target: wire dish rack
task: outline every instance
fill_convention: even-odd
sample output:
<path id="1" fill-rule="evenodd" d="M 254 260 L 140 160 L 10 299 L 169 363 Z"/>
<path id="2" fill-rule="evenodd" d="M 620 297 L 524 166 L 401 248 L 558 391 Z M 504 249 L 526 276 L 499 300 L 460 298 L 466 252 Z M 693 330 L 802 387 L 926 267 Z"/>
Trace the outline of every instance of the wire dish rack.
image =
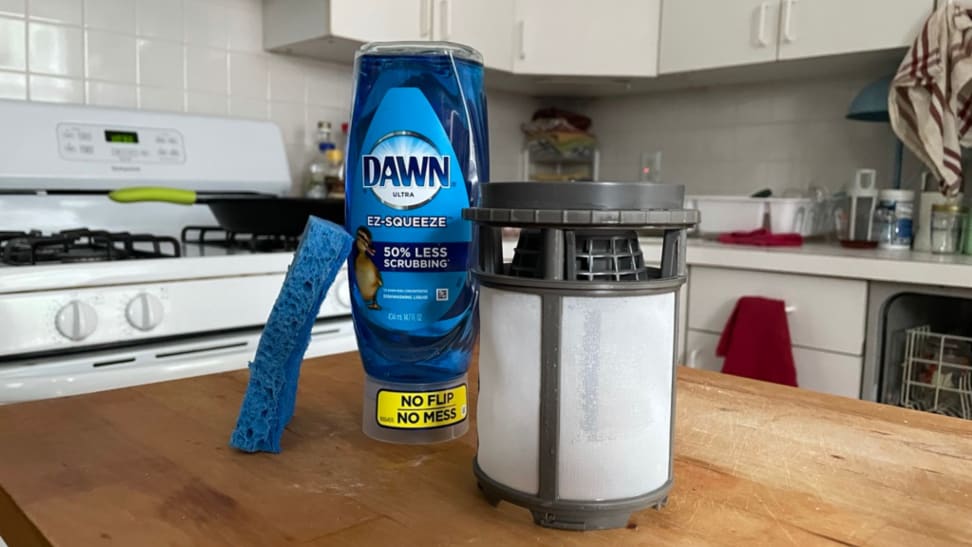
<path id="1" fill-rule="evenodd" d="M 901 406 L 972 420 L 972 338 L 932 332 L 930 326 L 925 325 L 906 330 L 905 351 L 902 377 Z"/>

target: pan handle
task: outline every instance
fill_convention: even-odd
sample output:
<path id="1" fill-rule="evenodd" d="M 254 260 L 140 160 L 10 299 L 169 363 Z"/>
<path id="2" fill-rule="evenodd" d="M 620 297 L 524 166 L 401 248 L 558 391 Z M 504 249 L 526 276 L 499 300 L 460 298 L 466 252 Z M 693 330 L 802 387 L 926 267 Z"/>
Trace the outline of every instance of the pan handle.
<path id="1" fill-rule="evenodd" d="M 190 190 L 162 187 L 131 187 L 115 190 L 109 193 L 109 197 L 114 201 L 122 203 L 145 202 L 164 202 L 177 204 L 190 205 L 197 202 L 197 195 L 195 191 Z"/>

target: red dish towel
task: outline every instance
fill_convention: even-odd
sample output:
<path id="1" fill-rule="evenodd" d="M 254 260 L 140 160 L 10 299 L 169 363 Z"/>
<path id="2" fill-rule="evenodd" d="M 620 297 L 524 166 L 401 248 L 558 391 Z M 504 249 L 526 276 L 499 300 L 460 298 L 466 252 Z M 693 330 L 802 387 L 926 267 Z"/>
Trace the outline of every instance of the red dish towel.
<path id="1" fill-rule="evenodd" d="M 794 233 L 775 234 L 766 229 L 759 229 L 751 232 L 735 232 L 723 233 L 718 237 L 718 241 L 725 244 L 753 245 L 758 246 L 801 246 L 803 242 L 803 238 L 800 234 Z"/>
<path id="2" fill-rule="evenodd" d="M 780 300 L 747 296 L 739 299 L 722 333 L 716 352 L 717 356 L 725 358 L 722 371 L 724 373 L 791 386 L 797 386 L 797 378 L 784 302 Z"/>

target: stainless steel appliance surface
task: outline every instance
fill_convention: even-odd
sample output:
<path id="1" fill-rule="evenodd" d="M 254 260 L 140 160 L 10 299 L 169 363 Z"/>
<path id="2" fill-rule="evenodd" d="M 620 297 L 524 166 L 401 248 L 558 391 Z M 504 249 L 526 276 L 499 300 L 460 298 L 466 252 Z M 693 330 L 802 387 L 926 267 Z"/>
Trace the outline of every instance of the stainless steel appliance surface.
<path id="1" fill-rule="evenodd" d="M 0 118 L 17 123 L 0 124 L 0 149 L 5 151 L 0 166 L 0 404 L 77 394 L 244 368 L 253 357 L 260 334 L 284 278 L 299 238 L 291 233 L 237 233 L 223 231 L 207 206 L 157 203 L 114 203 L 107 192 L 126 186 L 172 186 L 207 192 L 247 192 L 283 195 L 292 184 L 279 128 L 268 122 L 0 100 Z M 355 349 L 346 278 L 340 275 L 321 307 L 307 355 L 316 356 Z"/>

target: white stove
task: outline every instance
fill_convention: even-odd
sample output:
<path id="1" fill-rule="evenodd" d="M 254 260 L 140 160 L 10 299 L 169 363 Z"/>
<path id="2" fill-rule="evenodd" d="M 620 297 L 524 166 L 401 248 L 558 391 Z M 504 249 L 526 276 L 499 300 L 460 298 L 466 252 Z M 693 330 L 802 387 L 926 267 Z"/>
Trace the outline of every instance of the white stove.
<path id="1" fill-rule="evenodd" d="M 162 185 L 208 191 L 253 191 L 283 194 L 290 188 L 290 174 L 279 129 L 271 123 L 218 118 L 0 100 L 0 198 L 0 404 L 78 394 L 243 368 L 252 360 L 260 334 L 292 258 L 293 241 L 255 238 L 208 229 L 201 238 L 196 228 L 183 240 L 183 227 L 218 225 L 206 205 L 122 204 L 111 202 L 105 192 L 127 186 Z M 355 349 L 346 277 L 340 275 L 322 305 L 307 356 L 316 356 Z M 126 233 L 137 235 L 130 244 L 120 240 Z M 147 258 L 154 249 L 166 258 Z"/>

